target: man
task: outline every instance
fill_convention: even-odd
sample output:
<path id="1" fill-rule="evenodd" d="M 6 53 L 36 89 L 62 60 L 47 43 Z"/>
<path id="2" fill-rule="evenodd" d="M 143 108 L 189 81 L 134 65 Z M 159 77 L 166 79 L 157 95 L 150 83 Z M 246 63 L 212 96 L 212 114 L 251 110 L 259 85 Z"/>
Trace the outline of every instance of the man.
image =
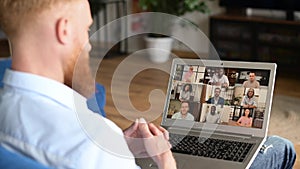
<path id="1" fill-rule="evenodd" d="M 172 119 L 177 119 L 190 120 L 194 120 L 194 116 L 188 112 L 189 110 L 189 102 L 186 101 L 182 101 L 181 103 L 181 107 L 180 112 L 178 112 L 173 115 L 172 114 Z"/>
<path id="2" fill-rule="evenodd" d="M 216 124 L 220 122 L 220 116 L 217 112 L 216 114 L 216 106 L 211 106 L 211 111 L 208 113 L 207 114 L 204 122 L 209 123 Z"/>
<path id="3" fill-rule="evenodd" d="M 221 89 L 217 87 L 216 89 L 215 87 L 214 93 L 214 97 L 209 98 L 206 102 L 209 104 L 212 104 L 219 105 L 223 106 L 225 102 L 224 98 L 220 97 Z"/>
<path id="4" fill-rule="evenodd" d="M 151 124 L 146 124 L 142 118 L 123 133 L 113 122 L 89 111 L 86 105 L 86 99 L 77 92 L 71 89 L 73 80 L 74 66 L 81 52 L 84 59 L 88 59 L 88 53 L 90 46 L 88 42 L 88 32 L 91 21 L 88 0 L 0 0 L 0 26 L 9 38 L 12 49 L 12 68 L 6 71 L 3 81 L 4 87 L 0 95 L 0 144 L 11 151 L 25 155 L 53 168 L 82 168 L 86 169 L 103 168 L 138 168 L 135 163 L 132 154 L 145 153 L 151 156 L 160 168 L 177 168 L 168 144 L 168 132 Z M 270 168 L 269 165 L 273 164 L 291 168 L 294 162 L 294 151 L 289 142 L 281 138 L 273 137 L 265 144 L 274 144 L 275 149 L 269 148 L 268 153 L 260 154 L 254 164 L 260 167 Z M 136 149 L 133 139 L 144 137 L 142 148 Z M 98 138 L 97 142 L 92 141 L 90 136 Z M 276 160 L 274 164 L 270 159 Z M 264 166 L 260 165 L 263 160 Z M 85 131 L 95 131 L 90 133 Z"/>
<path id="5" fill-rule="evenodd" d="M 249 79 L 246 81 L 244 81 L 243 86 L 243 87 L 248 88 L 258 88 L 260 87 L 260 83 L 256 80 L 256 76 L 254 72 L 250 72 L 249 75 Z"/>
<path id="6" fill-rule="evenodd" d="M 229 82 L 228 77 L 224 74 L 224 70 L 223 68 L 219 68 L 213 76 L 209 81 L 208 83 L 212 85 L 221 86 L 223 89 L 223 87 L 226 88 L 229 86 Z"/>
<path id="7" fill-rule="evenodd" d="M 12 49 L 12 70 L 6 70 L 3 81 L 4 87 L 0 95 L 0 144 L 10 150 L 30 157 L 45 165 L 55 168 L 139 168 L 135 163 L 133 155 L 146 154 L 152 157 L 160 168 L 176 168 L 175 160 L 172 155 L 168 141 L 168 132 L 162 128 L 157 128 L 152 124 L 148 124 L 142 119 L 136 122 L 123 133 L 117 126 L 110 121 L 88 110 L 85 97 L 89 97 L 91 93 L 89 77 L 84 77 L 88 82 L 87 87 L 80 86 L 79 80 L 72 77 L 76 73 L 79 77 L 88 76 L 89 71 L 86 66 L 73 70 L 77 61 L 81 64 L 87 64 L 90 47 L 88 34 L 89 28 L 92 23 L 88 0 L 45 0 L 41 1 L 31 0 L 1 0 L 0 5 L 0 25 L 10 40 Z M 145 138 L 140 147 L 135 148 L 136 138 Z M 69 88 L 74 86 L 82 95 Z M 157 148 L 157 144 L 162 145 Z"/>

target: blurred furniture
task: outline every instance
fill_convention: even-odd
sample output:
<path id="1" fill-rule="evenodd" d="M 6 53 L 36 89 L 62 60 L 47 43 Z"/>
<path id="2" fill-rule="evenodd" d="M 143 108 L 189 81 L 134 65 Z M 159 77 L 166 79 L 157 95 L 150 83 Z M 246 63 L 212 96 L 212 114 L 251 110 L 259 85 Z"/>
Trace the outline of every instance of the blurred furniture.
<path id="1" fill-rule="evenodd" d="M 299 33 L 300 26 L 300 21 L 291 21 L 255 16 L 248 16 L 224 14 L 221 14 L 210 17 L 210 38 L 221 59 L 228 60 L 256 61 L 269 62 L 277 62 L 280 71 L 284 70 L 289 72 L 294 71 L 299 73 L 298 64 L 300 61 L 300 31 Z"/>
<path id="2" fill-rule="evenodd" d="M 0 39 L 0 58 L 3 57 L 8 57 L 10 56 L 10 52 L 9 43 L 7 39 L 3 38 L 4 39 Z"/>
<path id="3" fill-rule="evenodd" d="M 0 59 L 0 88 L 4 87 L 3 86 L 2 80 L 6 69 L 11 67 L 11 61 L 10 57 L 9 59 L 4 58 L 6 59 Z"/>
<path id="4" fill-rule="evenodd" d="M 120 18 L 127 15 L 127 4 L 126 0 L 89 0 L 91 8 L 91 11 L 95 21 L 96 25 L 96 31 L 97 31 L 101 28 L 100 25 L 100 21 L 102 21 L 103 25 L 107 25 L 109 21 Z M 124 39 L 122 43 L 120 41 L 115 47 L 119 54 L 120 53 L 127 53 L 128 49 L 128 46 L 126 38 L 125 40 Z M 126 37 L 127 33 L 127 21 L 120 25 L 120 29 L 119 33 L 121 34 L 115 36 L 122 36 L 122 32 L 124 32 Z M 110 30 L 105 29 L 104 41 L 107 42 L 110 40 L 108 36 L 109 35 L 108 31 Z M 97 34 L 97 40 L 100 41 L 100 34 Z"/>

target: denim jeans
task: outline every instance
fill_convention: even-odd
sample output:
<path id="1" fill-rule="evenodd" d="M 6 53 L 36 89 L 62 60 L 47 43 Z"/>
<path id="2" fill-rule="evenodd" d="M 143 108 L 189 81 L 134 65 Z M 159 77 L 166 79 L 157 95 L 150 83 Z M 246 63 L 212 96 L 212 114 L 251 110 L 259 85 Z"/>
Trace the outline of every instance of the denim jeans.
<path id="1" fill-rule="evenodd" d="M 289 140 L 276 136 L 270 136 L 269 138 L 268 136 L 263 146 L 252 164 L 250 168 L 251 169 L 292 169 L 296 159 L 296 153 L 294 147 L 294 146 Z"/>

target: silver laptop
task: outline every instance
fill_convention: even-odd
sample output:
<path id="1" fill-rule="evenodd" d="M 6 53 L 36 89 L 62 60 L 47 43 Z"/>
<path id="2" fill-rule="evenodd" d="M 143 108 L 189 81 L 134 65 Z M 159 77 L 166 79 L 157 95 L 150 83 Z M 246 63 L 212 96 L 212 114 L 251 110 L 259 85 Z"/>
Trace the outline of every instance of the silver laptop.
<path id="1" fill-rule="evenodd" d="M 170 141 L 172 145 L 172 151 L 176 160 L 178 168 L 220 168 L 225 169 L 246 168 L 250 167 L 266 138 L 271 108 L 276 69 L 276 64 L 272 63 L 243 62 L 231 61 L 223 61 L 192 59 L 174 59 L 172 65 L 164 110 L 161 125 L 170 131 Z M 143 168 L 157 168 L 154 162 L 149 158 L 143 159 L 136 159 L 138 164 Z"/>

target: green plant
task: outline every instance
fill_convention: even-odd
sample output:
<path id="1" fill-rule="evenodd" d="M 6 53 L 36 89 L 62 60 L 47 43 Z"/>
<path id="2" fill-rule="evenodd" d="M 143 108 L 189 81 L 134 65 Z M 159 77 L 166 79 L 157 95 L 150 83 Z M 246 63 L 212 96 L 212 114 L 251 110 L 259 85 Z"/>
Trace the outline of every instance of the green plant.
<path id="1" fill-rule="evenodd" d="M 158 12 L 166 13 L 178 16 L 181 16 L 185 14 L 185 13 L 197 11 L 201 13 L 205 13 L 206 14 L 210 12 L 209 8 L 206 3 L 208 1 L 194 0 L 139 0 L 139 5 L 141 8 L 141 9 L 145 11 Z"/>
<path id="2" fill-rule="evenodd" d="M 153 12 L 159 12 L 177 16 L 181 16 L 187 13 L 192 12 L 199 12 L 205 14 L 206 14 L 210 13 L 210 9 L 207 5 L 207 1 L 213 1 L 211 0 L 139 0 L 139 4 L 140 8 L 144 11 Z M 153 24 L 151 25 L 156 32 L 164 32 L 160 30 L 165 30 L 172 21 L 166 20 L 163 16 L 163 19 L 159 16 L 157 17 L 152 20 Z M 197 24 L 189 20 L 185 20 L 189 22 L 184 22 L 178 23 L 184 26 L 188 23 L 194 27 L 197 27 Z M 151 37 L 166 37 L 165 35 L 154 33 L 150 33 L 152 34 L 147 34 Z"/>

